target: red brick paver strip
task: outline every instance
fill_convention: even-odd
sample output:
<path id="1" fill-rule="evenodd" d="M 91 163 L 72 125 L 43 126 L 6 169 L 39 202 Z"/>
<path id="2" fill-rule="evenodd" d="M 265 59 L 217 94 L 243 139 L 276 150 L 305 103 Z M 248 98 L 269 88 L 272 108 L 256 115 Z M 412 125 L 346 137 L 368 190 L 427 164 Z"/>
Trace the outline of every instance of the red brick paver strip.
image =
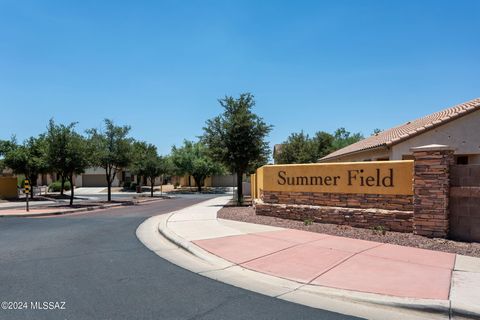
<path id="1" fill-rule="evenodd" d="M 275 231 L 194 241 L 194 243 L 213 254 L 252 270 L 299 282 L 342 289 L 403 297 L 430 299 L 448 299 L 452 271 L 455 261 L 455 255 L 447 253 L 340 237 L 295 230 Z"/>

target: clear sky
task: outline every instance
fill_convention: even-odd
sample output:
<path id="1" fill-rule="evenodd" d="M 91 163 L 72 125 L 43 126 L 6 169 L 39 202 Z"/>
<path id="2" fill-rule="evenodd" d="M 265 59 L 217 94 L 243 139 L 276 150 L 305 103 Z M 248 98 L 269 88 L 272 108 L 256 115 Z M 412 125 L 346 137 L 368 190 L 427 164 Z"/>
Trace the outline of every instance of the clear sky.
<path id="1" fill-rule="evenodd" d="M 257 104 L 254 110 L 274 127 L 269 139 L 272 145 L 281 142 L 292 132 L 304 131 L 311 134 L 319 130 L 332 131 L 339 127 L 368 135 L 376 128 L 384 129 L 480 96 L 480 1 L 353 0 L 349 1 L 229 1 L 128 1 L 84 0 L 74 1 L 0 0 L 0 139 L 7 139 L 14 133 L 20 141 L 44 131 L 49 118 L 66 123 L 78 121 L 80 131 L 92 127 L 100 127 L 104 118 L 111 118 L 119 124 L 131 124 L 133 137 L 156 144 L 162 154 L 168 153 L 172 145 L 200 135 L 205 121 L 222 111 L 216 99 L 249 91 L 255 95 Z"/>

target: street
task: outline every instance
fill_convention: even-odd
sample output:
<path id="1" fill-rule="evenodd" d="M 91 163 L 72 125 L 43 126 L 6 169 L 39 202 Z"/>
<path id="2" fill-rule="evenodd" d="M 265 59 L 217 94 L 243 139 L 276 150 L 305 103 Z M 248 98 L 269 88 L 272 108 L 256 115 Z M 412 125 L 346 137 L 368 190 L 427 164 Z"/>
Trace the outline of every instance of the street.
<path id="1" fill-rule="evenodd" d="M 23 306 L 23 310 L 0 310 L 0 319 L 355 319 L 351 317 L 299 305 L 268 297 L 211 280 L 182 269 L 162 259 L 142 245 L 135 236 L 135 229 L 148 217 L 177 210 L 204 200 L 205 196 L 197 196 L 165 200 L 146 205 L 128 207 L 71 215 L 41 218 L 6 218 L 0 220 L 0 301 L 18 302 L 17 307 Z M 38 310 L 45 303 L 46 308 L 51 310 Z"/>

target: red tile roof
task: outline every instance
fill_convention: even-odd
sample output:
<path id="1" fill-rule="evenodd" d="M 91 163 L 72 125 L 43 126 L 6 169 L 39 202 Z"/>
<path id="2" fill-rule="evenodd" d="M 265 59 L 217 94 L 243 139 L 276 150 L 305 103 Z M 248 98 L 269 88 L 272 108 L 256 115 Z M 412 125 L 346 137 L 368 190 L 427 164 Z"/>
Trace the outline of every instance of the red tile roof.
<path id="1" fill-rule="evenodd" d="M 336 158 L 345 155 L 371 149 L 382 147 L 389 147 L 417 135 L 427 131 L 463 116 L 473 111 L 480 110 L 480 98 L 476 98 L 476 99 L 457 105 L 406 123 L 402 125 L 386 130 L 341 149 L 338 150 L 320 159 L 321 161 Z"/>

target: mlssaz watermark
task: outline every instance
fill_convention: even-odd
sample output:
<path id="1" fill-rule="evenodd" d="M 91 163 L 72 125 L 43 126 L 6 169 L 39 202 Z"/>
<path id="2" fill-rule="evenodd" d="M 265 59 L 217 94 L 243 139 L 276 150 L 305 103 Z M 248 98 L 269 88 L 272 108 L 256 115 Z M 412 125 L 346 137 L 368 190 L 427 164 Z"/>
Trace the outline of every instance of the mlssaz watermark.
<path id="1" fill-rule="evenodd" d="M 6 310 L 66 310 L 66 301 L 3 301 L 1 304 L 1 309 Z"/>

